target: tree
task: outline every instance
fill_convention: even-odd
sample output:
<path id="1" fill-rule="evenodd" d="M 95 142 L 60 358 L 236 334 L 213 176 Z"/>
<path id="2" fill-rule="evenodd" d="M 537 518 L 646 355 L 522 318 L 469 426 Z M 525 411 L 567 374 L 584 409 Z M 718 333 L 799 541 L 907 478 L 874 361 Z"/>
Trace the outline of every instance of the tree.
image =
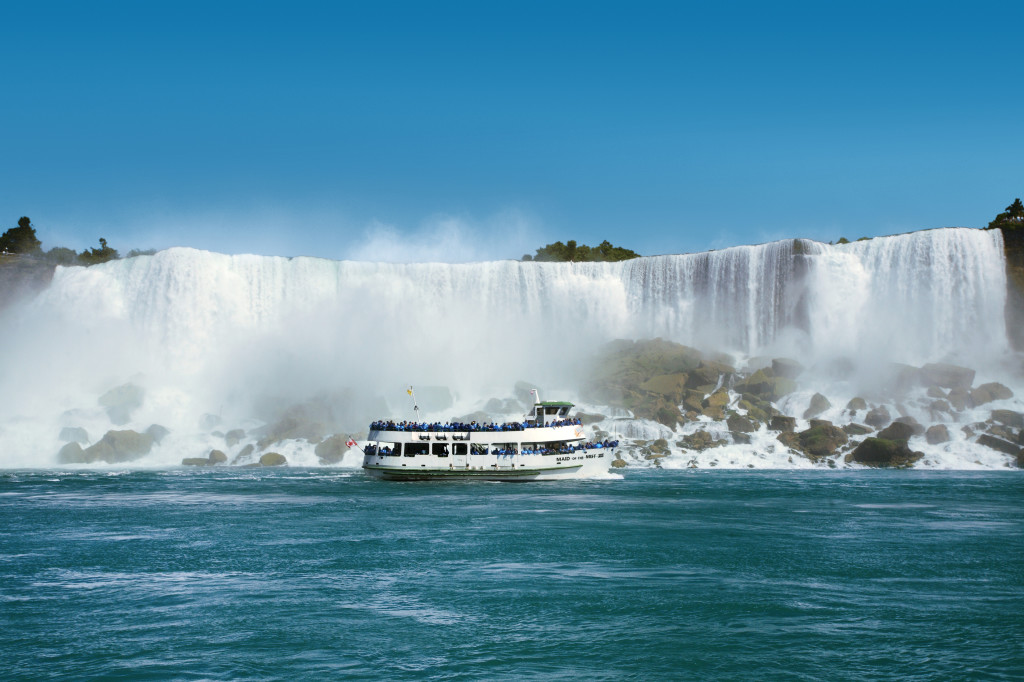
<path id="1" fill-rule="evenodd" d="M 617 261 L 639 257 L 639 254 L 631 250 L 620 247 L 616 247 L 606 240 L 596 247 L 590 247 L 586 245 L 580 245 L 574 240 L 570 240 L 566 243 L 556 242 L 537 249 L 535 257 L 523 256 L 524 261 L 532 260 L 542 262 L 559 262 L 572 261 L 576 262 Z"/>
<path id="2" fill-rule="evenodd" d="M 1016 198 L 1012 204 L 1006 208 L 1005 212 L 998 215 L 994 220 L 989 223 L 989 228 L 1016 228 L 1024 225 L 1024 205 L 1020 198 Z"/>
<path id="3" fill-rule="evenodd" d="M 118 251 L 108 246 L 107 241 L 103 238 L 99 238 L 100 249 L 93 248 L 85 250 L 79 256 L 79 261 L 83 264 L 88 266 L 105 262 L 119 258 Z"/>
<path id="4" fill-rule="evenodd" d="M 37 239 L 35 230 L 31 223 L 30 218 L 22 216 L 18 222 L 18 227 L 7 230 L 0 238 L 0 252 L 35 255 L 41 253 L 41 242 Z"/>
<path id="5" fill-rule="evenodd" d="M 60 265 L 75 265 L 79 255 L 74 250 L 64 247 L 58 246 L 51 249 L 45 253 L 45 257 L 48 262 Z"/>

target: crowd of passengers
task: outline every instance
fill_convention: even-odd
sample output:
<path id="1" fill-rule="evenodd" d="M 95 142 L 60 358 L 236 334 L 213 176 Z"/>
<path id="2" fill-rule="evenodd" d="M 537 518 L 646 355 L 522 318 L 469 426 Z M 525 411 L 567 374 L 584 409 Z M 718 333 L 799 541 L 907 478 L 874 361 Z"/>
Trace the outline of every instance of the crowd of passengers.
<path id="1" fill-rule="evenodd" d="M 492 423 L 479 423 L 475 421 L 468 423 L 459 422 L 451 423 L 421 423 L 404 421 L 396 422 L 390 421 L 375 421 L 371 423 L 370 430 L 387 431 L 446 432 L 491 432 L 520 431 L 530 428 L 537 428 L 543 425 L 525 421 L 521 422 L 507 422 L 502 424 Z M 581 425 L 579 418 L 568 418 L 547 423 L 542 426 L 558 426 Z"/>
<path id="2" fill-rule="evenodd" d="M 567 454 L 594 449 L 613 448 L 619 445 L 618 440 L 606 440 L 602 441 L 588 442 L 580 444 L 564 444 L 557 448 L 541 447 L 527 447 L 522 449 L 522 454 L 540 454 L 544 455 L 557 454 Z M 490 454 L 504 456 L 520 454 L 520 451 L 515 448 L 485 448 L 471 454 L 484 455 Z M 381 456 L 389 456 L 393 454 L 392 448 L 385 446 L 378 449 L 374 445 L 369 445 L 363 450 L 367 454 L 377 454 Z"/>

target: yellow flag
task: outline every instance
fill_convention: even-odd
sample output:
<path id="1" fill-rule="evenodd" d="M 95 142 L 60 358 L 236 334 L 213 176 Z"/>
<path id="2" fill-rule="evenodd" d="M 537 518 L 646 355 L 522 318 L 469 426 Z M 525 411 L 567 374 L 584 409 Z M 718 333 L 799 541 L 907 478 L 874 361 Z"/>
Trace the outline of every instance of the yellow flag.
<path id="1" fill-rule="evenodd" d="M 410 387 L 407 391 L 407 393 L 411 396 L 413 392 L 412 387 Z"/>

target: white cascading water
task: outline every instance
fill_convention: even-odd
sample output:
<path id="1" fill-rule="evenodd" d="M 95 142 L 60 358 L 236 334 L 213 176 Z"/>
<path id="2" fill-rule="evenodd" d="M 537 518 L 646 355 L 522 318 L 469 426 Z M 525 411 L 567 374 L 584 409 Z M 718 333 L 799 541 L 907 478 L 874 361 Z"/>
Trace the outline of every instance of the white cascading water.
<path id="1" fill-rule="evenodd" d="M 455 410 L 471 411 L 522 378 L 553 389 L 576 386 L 595 348 L 612 339 L 661 337 L 703 349 L 732 353 L 738 360 L 759 355 L 796 357 L 808 367 L 840 356 L 859 366 L 953 360 L 983 370 L 1009 354 L 1004 317 L 1006 282 L 1000 231 L 949 228 L 833 246 L 798 239 L 689 255 L 648 257 L 619 263 L 554 264 L 507 261 L 472 264 L 395 264 L 224 255 L 181 248 L 86 268 L 59 268 L 46 291 L 4 313 L 5 347 L 0 362 L 0 467 L 53 465 L 61 426 L 86 425 L 97 438 L 109 425 L 96 403 L 98 395 L 128 380 L 146 387 L 146 402 L 126 428 L 161 423 L 180 439 L 195 431 L 200 414 L 219 413 L 226 423 L 253 423 L 252 404 L 264 395 L 297 402 L 319 392 L 348 387 L 366 395 L 403 396 L 406 385 L 448 385 L 457 396 Z M 166 448 L 156 464 L 174 463 L 184 455 Z"/>

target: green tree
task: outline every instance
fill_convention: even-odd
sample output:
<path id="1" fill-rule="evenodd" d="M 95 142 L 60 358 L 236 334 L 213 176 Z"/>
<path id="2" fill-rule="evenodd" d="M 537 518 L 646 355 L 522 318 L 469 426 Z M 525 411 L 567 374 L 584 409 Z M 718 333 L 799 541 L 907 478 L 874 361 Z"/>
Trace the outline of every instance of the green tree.
<path id="1" fill-rule="evenodd" d="M 64 247 L 57 246 L 51 249 L 45 253 L 45 258 L 48 262 L 60 265 L 75 265 L 78 259 L 78 255 L 74 250 Z"/>
<path id="2" fill-rule="evenodd" d="M 1024 205 L 1020 198 L 1016 198 L 1012 204 L 1006 208 L 1005 212 L 998 215 L 994 220 L 989 223 L 989 228 L 994 228 L 998 227 L 1005 228 L 1016 228 L 1024 225 Z"/>
<path id="3" fill-rule="evenodd" d="M 572 261 L 577 262 L 619 261 L 638 257 L 641 255 L 631 250 L 614 246 L 606 240 L 596 247 L 578 244 L 575 240 L 570 240 L 566 243 L 556 242 L 537 249 L 536 255 L 532 257 L 524 256 L 523 261 L 556 262 Z"/>
<path id="4" fill-rule="evenodd" d="M 119 258 L 118 251 L 108 246 L 107 241 L 103 238 L 99 238 L 100 249 L 93 248 L 85 250 L 78 257 L 80 263 L 88 266 L 105 262 Z"/>
<path id="5" fill-rule="evenodd" d="M 22 216 L 18 222 L 18 227 L 9 229 L 0 236 L 0 252 L 5 252 L 19 254 L 36 255 L 41 253 L 41 242 L 37 239 L 35 230 L 31 223 L 30 218 Z"/>

